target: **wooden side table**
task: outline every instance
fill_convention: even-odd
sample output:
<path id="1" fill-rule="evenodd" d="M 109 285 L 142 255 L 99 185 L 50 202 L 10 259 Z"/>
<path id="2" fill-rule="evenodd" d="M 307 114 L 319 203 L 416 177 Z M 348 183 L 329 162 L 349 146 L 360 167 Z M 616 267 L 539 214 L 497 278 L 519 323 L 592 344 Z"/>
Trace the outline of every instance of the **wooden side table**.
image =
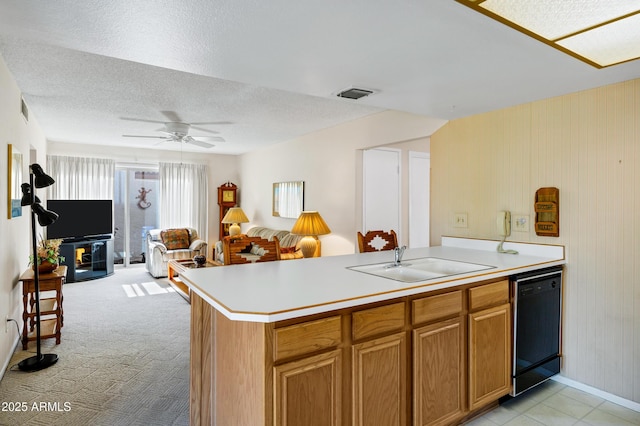
<path id="1" fill-rule="evenodd" d="M 180 259 L 178 260 L 170 260 L 168 263 L 168 277 L 170 284 L 176 291 L 179 294 L 189 302 L 190 302 L 190 289 L 178 276 L 186 271 L 186 270 L 194 268 L 213 267 L 220 266 L 219 263 L 207 260 L 205 264 L 201 266 L 196 265 L 191 259 Z"/>
<path id="2" fill-rule="evenodd" d="M 39 285 L 40 293 L 47 291 L 55 291 L 55 296 L 48 298 L 40 298 L 40 317 L 41 339 L 50 338 L 56 338 L 56 344 L 60 344 L 61 332 L 64 317 L 63 312 L 63 298 L 62 287 L 64 283 L 67 271 L 67 266 L 60 266 L 51 273 L 41 273 L 39 276 Z M 23 349 L 26 350 L 29 341 L 35 341 L 37 337 L 34 330 L 36 318 L 35 303 L 35 281 L 34 272 L 30 267 L 21 275 L 19 279 L 23 284 L 23 332 L 22 341 Z M 53 316 L 53 317 L 42 319 L 46 316 Z"/>

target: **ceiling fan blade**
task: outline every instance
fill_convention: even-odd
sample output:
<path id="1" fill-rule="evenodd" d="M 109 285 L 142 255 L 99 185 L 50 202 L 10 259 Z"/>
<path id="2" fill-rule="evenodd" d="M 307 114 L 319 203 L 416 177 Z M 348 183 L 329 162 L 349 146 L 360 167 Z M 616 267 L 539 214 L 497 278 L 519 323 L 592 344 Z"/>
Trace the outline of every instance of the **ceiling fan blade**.
<path id="1" fill-rule="evenodd" d="M 225 139 L 221 137 L 217 136 L 193 136 L 192 139 L 203 142 L 225 142 Z"/>
<path id="2" fill-rule="evenodd" d="M 218 134 L 219 132 L 215 130 L 212 130 L 200 127 L 194 126 L 192 124 L 191 129 L 194 129 L 200 131 L 214 134 Z"/>
<path id="3" fill-rule="evenodd" d="M 122 135 L 122 137 L 141 138 L 153 138 L 166 139 L 166 136 L 155 136 L 137 135 Z"/>
<path id="4" fill-rule="evenodd" d="M 196 125 L 224 125 L 233 124 L 233 122 L 227 121 L 219 121 L 215 122 L 193 122 L 189 124 Z"/>
<path id="5" fill-rule="evenodd" d="M 121 120 L 132 121 L 140 122 L 157 123 L 163 124 L 166 122 L 162 121 L 154 120 L 142 119 L 127 117 L 120 117 Z"/>
<path id="6" fill-rule="evenodd" d="M 205 148 L 211 148 L 215 146 L 213 144 L 197 140 L 192 137 L 188 136 L 185 136 L 182 140 L 183 140 L 183 142 L 191 144 Z"/>
<path id="7" fill-rule="evenodd" d="M 175 111 L 159 111 L 171 122 L 183 122 L 181 118 L 179 116 Z"/>

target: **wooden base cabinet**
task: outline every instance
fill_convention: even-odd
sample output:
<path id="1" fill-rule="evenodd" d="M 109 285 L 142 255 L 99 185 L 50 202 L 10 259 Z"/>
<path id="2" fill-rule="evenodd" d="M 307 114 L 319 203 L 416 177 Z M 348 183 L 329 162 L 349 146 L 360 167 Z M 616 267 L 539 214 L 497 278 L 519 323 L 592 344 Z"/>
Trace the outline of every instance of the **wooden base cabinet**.
<path id="1" fill-rule="evenodd" d="M 286 426 L 367 426 L 442 425 L 457 424 L 475 411 L 495 402 L 510 391 L 511 320 L 508 279 L 461 286 L 439 294 L 424 294 L 302 318 L 273 323 L 231 321 L 194 292 L 191 301 L 191 425 Z"/>
<path id="2" fill-rule="evenodd" d="M 413 376 L 414 415 L 413 424 L 417 426 L 447 424 L 462 417 L 465 412 L 464 408 L 465 384 L 464 378 L 465 374 L 463 350 L 464 346 L 464 329 L 463 316 L 419 328 L 413 331 L 413 363 L 414 367 Z"/>
<path id="3" fill-rule="evenodd" d="M 509 393 L 511 384 L 511 315 L 508 279 L 494 283 L 469 289 L 469 319 L 468 323 L 469 359 L 469 409 L 473 411 Z"/>
<path id="4" fill-rule="evenodd" d="M 341 393 L 342 387 L 341 365 L 342 365 L 341 351 L 337 350 L 274 367 L 274 417 L 276 425 L 336 426 L 341 424 L 340 417 L 342 413 L 341 407 L 342 403 Z"/>
<path id="5" fill-rule="evenodd" d="M 407 344 L 406 333 L 402 332 L 393 335 L 354 345 L 352 349 L 352 375 L 353 404 L 352 413 L 354 426 L 373 426 L 377 425 L 402 426 L 406 424 L 406 391 L 407 383 L 406 352 Z"/>
<path id="6" fill-rule="evenodd" d="M 509 393 L 511 383 L 510 379 L 511 327 L 511 321 L 510 304 L 500 306 L 469 314 L 469 368 L 470 372 L 469 395 L 470 410 L 474 410 Z"/>

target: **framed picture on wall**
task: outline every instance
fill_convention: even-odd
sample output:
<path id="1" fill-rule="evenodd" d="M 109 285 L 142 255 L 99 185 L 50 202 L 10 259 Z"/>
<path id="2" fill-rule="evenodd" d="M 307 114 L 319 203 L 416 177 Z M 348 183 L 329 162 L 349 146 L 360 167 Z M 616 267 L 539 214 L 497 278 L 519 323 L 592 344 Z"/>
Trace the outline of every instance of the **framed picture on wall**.
<path id="1" fill-rule="evenodd" d="M 21 187 L 23 180 L 22 172 L 23 168 L 23 154 L 13 145 L 8 143 L 8 155 L 7 159 L 8 169 L 8 219 L 18 217 L 22 215 L 22 209 L 21 202 L 22 194 Z"/>

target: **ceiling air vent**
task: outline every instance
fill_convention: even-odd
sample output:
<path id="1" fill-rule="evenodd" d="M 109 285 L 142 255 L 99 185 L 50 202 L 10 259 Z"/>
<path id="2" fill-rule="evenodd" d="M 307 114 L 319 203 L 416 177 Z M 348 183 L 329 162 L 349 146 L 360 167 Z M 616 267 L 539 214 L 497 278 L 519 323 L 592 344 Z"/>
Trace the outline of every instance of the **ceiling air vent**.
<path id="1" fill-rule="evenodd" d="M 373 91 L 364 89 L 354 88 L 349 88 L 338 93 L 337 96 L 340 97 L 356 100 L 366 96 L 370 95 L 374 92 Z"/>

